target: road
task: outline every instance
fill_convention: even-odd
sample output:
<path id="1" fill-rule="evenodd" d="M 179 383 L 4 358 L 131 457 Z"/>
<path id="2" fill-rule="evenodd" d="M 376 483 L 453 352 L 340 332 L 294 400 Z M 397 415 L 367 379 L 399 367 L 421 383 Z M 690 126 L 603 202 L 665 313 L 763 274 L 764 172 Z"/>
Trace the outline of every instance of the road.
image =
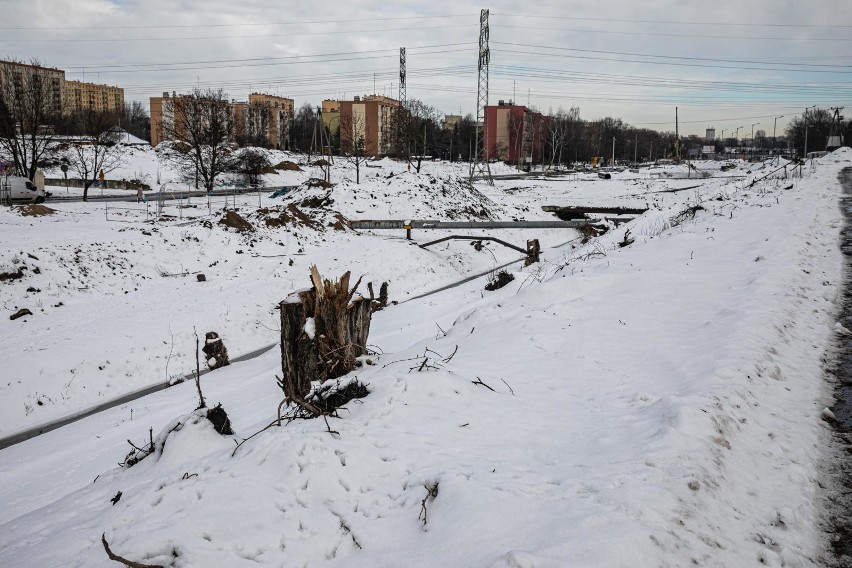
<path id="1" fill-rule="evenodd" d="M 259 192 L 270 193 L 285 189 L 291 189 L 297 186 L 270 186 L 257 188 L 239 188 L 217 189 L 210 192 L 202 191 L 185 190 L 158 192 L 145 192 L 145 199 L 150 202 L 155 202 L 160 200 L 167 201 L 186 199 L 192 197 L 223 196 L 228 196 Z M 128 195 L 122 195 L 100 196 L 92 194 L 88 195 L 88 202 L 137 202 L 136 192 L 127 189 Z M 81 196 L 64 197 L 57 195 L 53 195 L 48 198 L 47 203 L 80 202 L 84 201 Z"/>

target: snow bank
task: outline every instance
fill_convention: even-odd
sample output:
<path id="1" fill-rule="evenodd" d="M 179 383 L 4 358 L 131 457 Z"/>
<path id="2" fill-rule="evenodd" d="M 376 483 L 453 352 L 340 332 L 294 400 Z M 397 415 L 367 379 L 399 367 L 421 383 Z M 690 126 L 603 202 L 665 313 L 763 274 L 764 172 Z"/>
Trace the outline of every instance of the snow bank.
<path id="1" fill-rule="evenodd" d="M 828 396 L 820 364 L 833 330 L 842 259 L 835 243 L 839 226 L 837 167 L 826 167 L 787 190 L 769 181 L 750 189 L 708 187 L 694 216 L 679 216 L 693 197 L 666 194 L 655 210 L 590 245 L 521 272 L 512 284 L 488 294 L 477 281 L 432 297 L 393 306 L 374 315 L 370 341 L 384 355 L 356 374 L 371 392 L 329 423 L 339 436 L 329 434 L 323 421 L 299 421 L 268 429 L 235 449 L 205 442 L 205 432 L 187 431 L 190 459 L 117 469 L 108 462 L 152 426 L 162 427 L 193 405 L 194 385 L 183 385 L 132 406 L 144 416 L 127 422 L 125 407 L 76 425 L 73 437 L 58 431 L 0 453 L 6 464 L 0 498 L 8 522 L 0 527 L 0 565 L 108 565 L 98 538 L 104 531 L 114 551 L 140 562 L 193 566 L 573 566 L 817 566 L 821 549 L 816 464 L 825 427 L 819 416 Z M 204 377 L 208 397 L 225 403 L 240 440 L 256 433 L 276 416 L 278 355 L 272 351 L 254 361 L 236 364 Z M 54 467 L 73 451 L 74 471 Z M 629 228 L 634 244 L 618 246 Z M 109 502 L 119 489 L 124 495 L 114 506 Z"/>

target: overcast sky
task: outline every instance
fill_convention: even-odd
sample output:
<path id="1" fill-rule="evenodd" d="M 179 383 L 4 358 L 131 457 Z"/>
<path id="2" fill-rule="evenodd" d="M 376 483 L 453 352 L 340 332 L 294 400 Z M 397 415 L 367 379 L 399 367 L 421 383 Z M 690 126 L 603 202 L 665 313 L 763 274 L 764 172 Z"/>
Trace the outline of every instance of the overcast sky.
<path id="1" fill-rule="evenodd" d="M 675 106 L 679 107 L 681 133 L 703 134 L 706 127 L 749 135 L 754 122 L 771 136 L 776 115 L 780 134 L 790 117 L 812 105 L 852 107 L 852 0 L 593 0 L 471 3 L 466 0 L 419 2 L 283 2 L 279 0 L 0 0 L 0 54 L 65 69 L 67 78 L 122 86 L 127 100 L 145 101 L 166 91 L 186 92 L 194 86 L 223 88 L 231 98 L 244 100 L 251 91 L 277 94 L 316 105 L 323 99 L 374 93 L 398 96 L 399 46 L 407 47 L 408 98 L 418 98 L 450 114 L 475 114 L 480 8 L 490 8 L 490 103 L 511 99 L 546 111 L 577 106 L 586 120 L 612 115 L 637 126 L 674 131 Z"/>

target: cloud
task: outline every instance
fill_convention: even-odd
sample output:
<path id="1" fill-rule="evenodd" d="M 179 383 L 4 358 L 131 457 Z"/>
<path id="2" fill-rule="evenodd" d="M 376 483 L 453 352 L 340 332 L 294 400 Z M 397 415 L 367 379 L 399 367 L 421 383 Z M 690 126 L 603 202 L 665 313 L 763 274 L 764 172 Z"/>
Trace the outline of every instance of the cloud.
<path id="1" fill-rule="evenodd" d="M 233 98 L 244 99 L 250 90 L 275 93 L 313 104 L 321 100 L 374 92 L 396 95 L 398 87 L 398 47 L 408 48 L 408 94 L 451 113 L 475 113 L 480 4 L 464 1 L 407 2 L 381 5 L 361 0 L 325 3 L 254 1 L 77 0 L 73 3 L 44 0 L 7 0 L 0 49 L 6 54 L 66 69 L 68 77 L 123 86 L 128 100 L 145 100 L 164 91 L 186 91 L 194 85 L 223 87 Z M 782 0 L 691 2 L 660 0 L 653 2 L 577 0 L 570 3 L 546 0 L 529 6 L 507 1 L 490 4 L 491 50 L 490 100 L 516 98 L 544 110 L 580 106 L 583 117 L 617 116 L 632 124 L 673 130 L 674 107 L 678 105 L 685 132 L 702 133 L 705 126 L 737 128 L 747 117 L 789 116 L 807 106 L 851 103 L 852 26 L 830 27 L 852 22 L 852 4 L 845 0 L 825 0 L 809 3 Z"/>

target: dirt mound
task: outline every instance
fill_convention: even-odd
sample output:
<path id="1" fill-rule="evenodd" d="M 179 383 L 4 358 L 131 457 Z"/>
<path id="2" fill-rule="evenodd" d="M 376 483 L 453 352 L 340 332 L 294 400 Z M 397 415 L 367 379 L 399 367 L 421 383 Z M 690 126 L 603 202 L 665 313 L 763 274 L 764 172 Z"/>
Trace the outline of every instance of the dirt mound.
<path id="1" fill-rule="evenodd" d="M 294 171 L 301 172 L 302 170 L 297 164 L 291 161 L 282 161 L 273 167 L 275 170 Z"/>
<path id="2" fill-rule="evenodd" d="M 327 166 L 331 164 L 327 161 L 328 160 L 323 159 L 320 159 L 315 161 L 310 165 L 315 166 Z"/>
<path id="3" fill-rule="evenodd" d="M 322 195 L 311 196 L 306 198 L 301 201 L 300 205 L 303 207 L 317 209 L 322 208 L 326 208 L 330 206 L 335 202 L 331 199 L 330 194 L 326 194 Z"/>
<path id="4" fill-rule="evenodd" d="M 283 209 L 273 209 L 265 208 L 258 210 L 259 217 L 265 217 L 265 223 L 267 227 L 276 228 L 287 226 L 303 226 L 318 229 L 322 229 L 322 224 L 317 221 L 312 217 L 301 210 L 293 204 L 289 204 Z"/>
<path id="5" fill-rule="evenodd" d="M 218 224 L 232 228 L 239 232 L 250 232 L 254 230 L 253 226 L 236 212 L 232 210 L 228 210 Z"/>
<path id="6" fill-rule="evenodd" d="M 307 180 L 304 185 L 309 188 L 318 187 L 322 188 L 327 189 L 334 187 L 334 184 L 328 182 L 324 180 L 317 178 L 312 178 Z"/>
<path id="7" fill-rule="evenodd" d="M 32 216 L 37 217 L 55 214 L 55 210 L 40 204 L 29 204 L 17 207 L 17 210 L 21 216 Z"/>

